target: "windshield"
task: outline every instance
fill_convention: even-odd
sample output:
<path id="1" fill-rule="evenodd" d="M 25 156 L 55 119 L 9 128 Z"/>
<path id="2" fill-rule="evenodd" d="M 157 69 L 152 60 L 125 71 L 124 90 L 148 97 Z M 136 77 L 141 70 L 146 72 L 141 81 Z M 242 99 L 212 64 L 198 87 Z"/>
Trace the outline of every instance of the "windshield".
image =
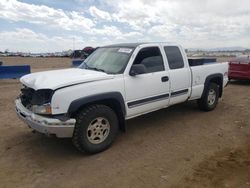
<path id="1" fill-rule="evenodd" d="M 102 47 L 104 48 L 99 48 L 84 61 L 79 67 L 79 68 L 88 69 L 105 72 L 111 74 L 118 74 L 122 73 L 125 69 L 131 55 L 134 49 L 133 48 L 113 47 Z"/>

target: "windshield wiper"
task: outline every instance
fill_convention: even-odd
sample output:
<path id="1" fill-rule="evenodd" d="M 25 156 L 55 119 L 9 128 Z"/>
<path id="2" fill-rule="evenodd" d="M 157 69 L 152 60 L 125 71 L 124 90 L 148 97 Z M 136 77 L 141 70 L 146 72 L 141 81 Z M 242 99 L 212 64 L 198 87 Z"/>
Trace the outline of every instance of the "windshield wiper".
<path id="1" fill-rule="evenodd" d="M 88 66 L 86 62 L 83 62 L 84 66 L 84 69 L 93 70 L 106 73 L 108 74 L 108 72 L 107 72 L 103 69 L 95 67 L 92 67 Z"/>
<path id="2" fill-rule="evenodd" d="M 105 73 L 107 72 L 103 69 L 102 69 L 95 67 L 89 67 L 88 65 L 87 69 L 94 70 L 101 72 L 105 72 Z"/>

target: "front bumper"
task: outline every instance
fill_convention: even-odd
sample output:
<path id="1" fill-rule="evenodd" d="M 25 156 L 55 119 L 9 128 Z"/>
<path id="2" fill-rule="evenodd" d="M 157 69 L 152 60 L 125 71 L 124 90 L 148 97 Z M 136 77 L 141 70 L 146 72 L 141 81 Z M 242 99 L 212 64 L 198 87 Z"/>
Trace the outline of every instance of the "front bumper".
<path id="1" fill-rule="evenodd" d="M 23 106 L 20 99 L 16 99 L 15 103 L 16 105 L 16 112 L 19 118 L 25 122 L 30 128 L 38 132 L 48 135 L 54 135 L 61 138 L 72 137 L 75 125 L 76 120 L 75 119 L 71 119 L 64 121 L 58 120 L 60 119 L 50 118 L 44 117 L 33 113 Z"/>

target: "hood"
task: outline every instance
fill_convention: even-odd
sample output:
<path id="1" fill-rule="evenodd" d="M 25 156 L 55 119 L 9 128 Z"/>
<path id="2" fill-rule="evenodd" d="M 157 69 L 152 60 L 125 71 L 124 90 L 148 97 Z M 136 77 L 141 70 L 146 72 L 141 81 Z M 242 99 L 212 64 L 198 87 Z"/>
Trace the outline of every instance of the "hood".
<path id="1" fill-rule="evenodd" d="M 50 71 L 40 72 L 29 74 L 22 77 L 21 77 L 20 81 L 26 86 L 32 88 L 36 90 L 43 89 L 51 89 L 53 90 L 70 85 L 78 84 L 83 83 L 101 80 L 111 79 L 115 76 L 113 75 L 109 75 L 103 72 L 100 72 L 96 71 L 77 68 L 73 68 L 69 69 L 55 70 Z"/>

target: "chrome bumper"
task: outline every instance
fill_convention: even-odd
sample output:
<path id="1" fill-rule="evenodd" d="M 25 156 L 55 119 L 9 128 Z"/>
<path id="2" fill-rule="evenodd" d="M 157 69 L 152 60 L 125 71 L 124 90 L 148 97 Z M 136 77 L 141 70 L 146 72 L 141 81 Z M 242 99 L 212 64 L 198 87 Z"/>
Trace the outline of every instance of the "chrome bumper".
<path id="1" fill-rule="evenodd" d="M 16 99 L 15 103 L 16 105 L 16 112 L 19 118 L 25 122 L 30 128 L 37 131 L 38 132 L 48 135 L 55 135 L 62 138 L 68 137 L 72 137 L 76 120 L 74 119 L 70 119 L 66 121 L 62 121 L 58 119 L 52 118 L 47 118 L 33 113 L 23 106 L 20 99 Z"/>

